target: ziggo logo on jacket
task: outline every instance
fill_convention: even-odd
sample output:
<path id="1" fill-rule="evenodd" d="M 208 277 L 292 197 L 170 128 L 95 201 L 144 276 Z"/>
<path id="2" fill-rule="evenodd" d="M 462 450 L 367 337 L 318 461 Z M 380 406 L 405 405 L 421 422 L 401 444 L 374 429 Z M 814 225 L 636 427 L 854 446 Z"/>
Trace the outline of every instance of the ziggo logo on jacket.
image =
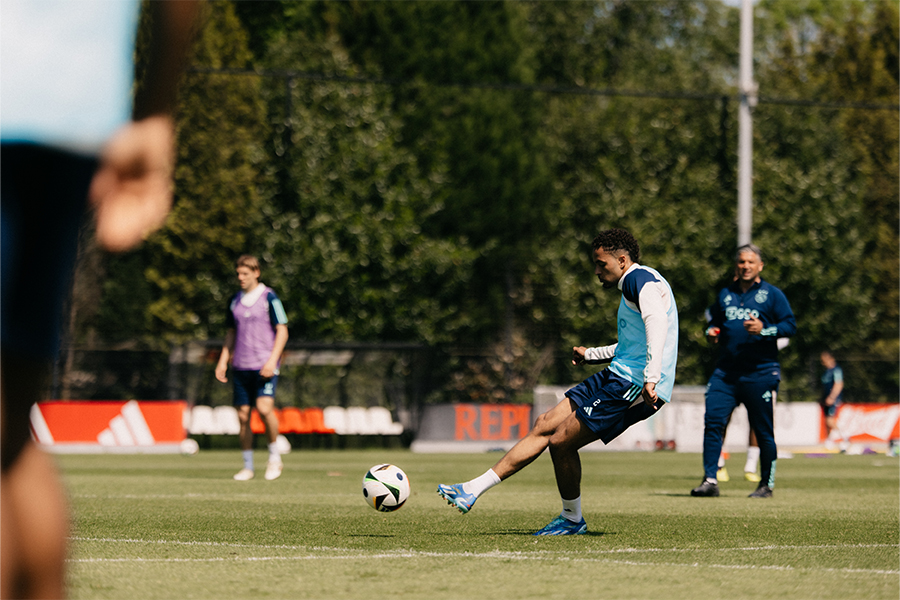
<path id="1" fill-rule="evenodd" d="M 730 321 L 733 320 L 747 320 L 750 318 L 758 318 L 759 314 L 758 310 L 754 309 L 735 307 L 726 307 L 725 313 L 726 319 Z"/>

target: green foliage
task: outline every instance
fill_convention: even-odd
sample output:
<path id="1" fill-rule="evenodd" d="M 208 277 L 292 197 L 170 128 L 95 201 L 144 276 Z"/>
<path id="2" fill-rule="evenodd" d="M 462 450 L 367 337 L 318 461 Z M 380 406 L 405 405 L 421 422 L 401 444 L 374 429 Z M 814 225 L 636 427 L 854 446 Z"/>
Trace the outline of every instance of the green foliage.
<path id="1" fill-rule="evenodd" d="M 722 277 L 733 241 L 733 132 L 727 128 L 727 105 L 721 100 L 661 100 L 562 95 L 546 97 L 543 123 L 558 201 L 549 220 L 554 242 L 541 248 L 531 268 L 532 280 L 560 311 L 544 326 L 558 330 L 565 349 L 575 345 L 601 345 L 614 342 L 618 295 L 601 290 L 592 274 L 589 257 L 590 241 L 599 230 L 616 226 L 630 229 L 642 244 L 642 262 L 660 270 L 673 286 L 681 317 L 679 381 L 699 382 L 709 369 L 712 357 L 701 338 L 702 315 Z M 719 3 L 608 3 L 565 3 L 564 10 L 546 2 L 531 5 L 532 26 L 542 33 L 553 52 L 538 54 L 548 60 L 537 68 L 550 82 L 573 87 L 634 89 L 699 90 L 726 94 L 723 78 L 731 69 L 732 52 L 721 51 L 735 23 Z M 568 353 L 562 353 L 556 371 L 558 377 L 567 372 Z M 537 302 L 534 319 L 546 316 L 548 301 Z M 597 60 L 584 60 L 585 52 Z"/>
<path id="2" fill-rule="evenodd" d="M 265 137 L 265 108 L 261 101 L 259 79 L 251 77 L 208 76 L 188 73 L 182 86 L 177 124 L 178 148 L 175 176 L 176 204 L 164 228 L 150 238 L 140 252 L 110 259 L 110 273 L 123 275 L 107 283 L 109 293 L 105 299 L 105 314 L 115 313 L 121 297 L 139 292 L 123 305 L 141 304 L 144 318 L 130 317 L 129 327 L 116 335 L 142 339 L 152 345 L 222 334 L 226 301 L 233 288 L 233 261 L 238 255 L 260 246 L 257 236 L 260 228 L 259 207 L 267 186 L 261 142 Z M 246 50 L 247 38 L 229 2 L 209 3 L 203 27 L 194 49 L 194 66 L 201 68 L 241 67 L 249 64 L 252 55 Z M 146 282 L 122 284 L 137 277 L 141 272 Z"/>
<path id="3" fill-rule="evenodd" d="M 735 239 L 738 9 L 720 2 L 582 0 L 570 2 L 212 2 L 195 63 L 199 67 L 266 69 L 265 75 L 193 73 L 186 83 L 179 126 L 178 204 L 167 227 L 137 253 L 110 261 L 103 315 L 119 310 L 101 333 L 108 339 L 172 340 L 222 335 L 223 304 L 233 289 L 232 260 L 245 250 L 261 255 L 264 279 L 285 300 L 294 339 L 422 342 L 443 347 L 448 358 L 433 370 L 445 397 L 511 398 L 534 383 L 568 383 L 584 375 L 569 366 L 569 347 L 614 342 L 617 293 L 602 290 L 591 273 L 589 242 L 604 227 L 631 229 L 642 245 L 643 263 L 658 269 L 673 285 L 681 319 L 678 383 L 700 384 L 716 358 L 702 337 L 703 312 L 730 275 Z M 826 346 L 842 357 L 860 357 L 861 399 L 895 399 L 898 386 L 898 112 L 775 103 L 781 99 L 896 105 L 898 101 L 898 4 L 892 1 L 763 0 L 755 8 L 755 74 L 762 98 L 754 113 L 754 238 L 766 255 L 765 277 L 785 291 L 798 317 L 799 333 L 783 356 L 787 396 L 797 400 L 815 395 L 815 356 Z"/>
<path id="4" fill-rule="evenodd" d="M 424 170 L 446 172 L 445 208 L 421 219 L 423 230 L 442 238 L 458 240 L 479 253 L 470 290 L 456 299 L 461 310 L 472 317 L 472 327 L 460 342 L 481 344 L 490 342 L 498 327 L 498 316 L 506 312 L 509 295 L 507 272 L 518 287 L 531 256 L 549 238 L 544 224 L 554 204 L 540 136 L 540 97 L 468 84 L 532 83 L 536 48 L 528 43 L 523 17 L 525 9 L 513 3 L 410 2 L 406 3 L 365 3 L 340 5 L 336 27 L 354 59 L 368 70 L 399 81 L 394 93 L 394 109 L 403 122 L 403 143 L 417 155 Z"/>
<path id="5" fill-rule="evenodd" d="M 755 164 L 756 230 L 759 242 L 769 253 L 766 275 L 784 289 L 798 317 L 798 337 L 784 360 L 801 397 L 812 392 L 799 375 L 823 347 L 850 357 L 864 354 L 887 361 L 866 373 L 853 400 L 891 399 L 897 384 L 898 286 L 898 111 L 831 110 L 761 104 L 755 111 Z M 770 58 L 759 71 L 758 78 L 766 96 L 795 97 L 799 89 L 805 97 L 826 97 L 834 101 L 897 104 L 897 4 L 888 2 L 864 3 L 763 3 L 760 30 L 781 32 L 782 45 L 769 47 Z"/>
<path id="6" fill-rule="evenodd" d="M 145 273 L 162 293 L 149 309 L 162 335 L 193 337 L 204 331 L 218 331 L 224 317 L 224 304 L 231 291 L 222 276 L 231 273 L 235 256 L 258 247 L 259 208 L 266 183 L 260 142 L 263 137 L 265 108 L 261 101 L 259 80 L 252 77 L 239 78 L 217 75 L 188 78 L 182 91 L 179 119 L 179 153 L 175 179 L 177 203 L 165 229 L 148 243 L 153 257 Z M 246 49 L 246 36 L 229 3 L 211 3 L 205 29 L 195 49 L 194 65 L 201 68 L 241 67 L 250 63 L 251 55 Z"/>
<path id="7" fill-rule="evenodd" d="M 401 124 L 391 113 L 389 90 L 381 86 L 304 82 L 291 88 L 290 142 L 286 168 L 291 185 L 290 196 L 263 209 L 271 227 L 266 236 L 264 257 L 276 266 L 271 281 L 281 291 L 296 335 L 315 340 L 418 340 L 432 344 L 450 341 L 458 330 L 466 325 L 466 315 L 456 311 L 453 300 L 465 293 L 474 253 L 451 239 L 438 239 L 424 231 L 421 223 L 445 209 L 441 187 L 445 182 L 442 172 L 422 173 L 413 154 L 400 144 Z M 330 72 L 346 72 L 350 67 L 347 57 L 336 44 L 305 45 L 283 38 L 274 40 L 269 52 L 270 61 Z"/>

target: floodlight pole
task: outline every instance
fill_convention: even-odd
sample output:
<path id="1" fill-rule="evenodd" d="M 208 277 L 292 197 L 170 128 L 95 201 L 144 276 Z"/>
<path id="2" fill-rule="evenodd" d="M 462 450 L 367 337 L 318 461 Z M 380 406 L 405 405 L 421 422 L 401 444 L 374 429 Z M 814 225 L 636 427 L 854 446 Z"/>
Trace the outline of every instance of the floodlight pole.
<path id="1" fill-rule="evenodd" d="M 738 246 L 752 242 L 752 123 L 751 110 L 756 105 L 758 85 L 753 81 L 752 63 L 753 57 L 753 0 L 741 0 L 740 39 L 739 82 L 740 103 L 739 108 L 738 176 L 738 208 L 737 212 Z"/>

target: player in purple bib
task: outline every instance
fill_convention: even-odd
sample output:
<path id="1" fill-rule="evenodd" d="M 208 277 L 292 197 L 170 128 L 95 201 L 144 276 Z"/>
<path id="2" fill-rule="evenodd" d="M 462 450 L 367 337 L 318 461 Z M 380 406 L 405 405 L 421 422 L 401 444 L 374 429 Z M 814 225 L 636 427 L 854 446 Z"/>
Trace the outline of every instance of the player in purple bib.
<path id="1" fill-rule="evenodd" d="M 265 476 L 266 480 L 278 479 L 282 471 L 282 460 L 276 445 L 279 427 L 278 419 L 274 409 L 274 399 L 280 358 L 288 338 L 287 317 L 281 302 L 272 289 L 259 282 L 260 272 L 259 263 L 255 257 L 243 254 L 236 262 L 236 271 L 241 289 L 230 301 L 226 319 L 228 330 L 216 369 L 216 378 L 222 382 L 227 382 L 227 368 L 231 361 L 234 390 L 234 404 L 238 411 L 241 428 L 240 437 L 244 466 L 233 478 L 244 482 L 254 477 L 253 454 L 253 434 L 250 427 L 251 408 L 255 406 L 266 426 L 269 451 L 269 457 Z"/>

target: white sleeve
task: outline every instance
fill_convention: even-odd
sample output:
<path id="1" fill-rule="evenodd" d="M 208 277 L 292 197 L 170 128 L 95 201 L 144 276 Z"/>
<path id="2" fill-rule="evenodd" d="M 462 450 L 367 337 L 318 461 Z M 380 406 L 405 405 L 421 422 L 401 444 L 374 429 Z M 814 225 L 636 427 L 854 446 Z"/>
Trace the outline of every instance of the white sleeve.
<path id="1" fill-rule="evenodd" d="M 647 346 L 647 362 L 644 372 L 644 383 L 659 383 L 661 376 L 663 353 L 665 347 L 668 328 L 667 312 L 671 301 L 666 287 L 661 281 L 644 285 L 639 294 L 639 303 L 642 319 L 644 323 Z"/>
<path id="2" fill-rule="evenodd" d="M 617 344 L 603 347 L 595 347 L 587 348 L 584 355 L 586 364 L 594 364 L 608 362 L 614 358 Z"/>

